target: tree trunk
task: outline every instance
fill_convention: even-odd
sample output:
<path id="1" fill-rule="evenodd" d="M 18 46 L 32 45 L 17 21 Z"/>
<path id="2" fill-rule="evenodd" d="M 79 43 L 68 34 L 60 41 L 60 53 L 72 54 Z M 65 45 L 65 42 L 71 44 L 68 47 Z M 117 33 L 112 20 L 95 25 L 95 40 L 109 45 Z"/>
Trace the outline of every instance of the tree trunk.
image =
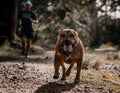
<path id="1" fill-rule="evenodd" d="M 15 40 L 15 36 L 17 23 L 17 0 L 13 0 L 12 2 L 11 0 L 11 12 L 10 10 L 11 14 L 11 19 L 10 20 L 11 26 L 10 29 L 11 27 L 10 32 L 11 32 L 9 38 L 10 42 L 14 42 Z"/>

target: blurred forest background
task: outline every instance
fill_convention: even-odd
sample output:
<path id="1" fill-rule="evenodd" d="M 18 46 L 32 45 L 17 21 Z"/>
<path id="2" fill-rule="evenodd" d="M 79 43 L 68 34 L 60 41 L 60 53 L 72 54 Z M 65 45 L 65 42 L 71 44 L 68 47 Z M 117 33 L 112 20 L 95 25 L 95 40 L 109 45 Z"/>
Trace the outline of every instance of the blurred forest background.
<path id="1" fill-rule="evenodd" d="M 43 47 L 54 48 L 58 31 L 61 28 L 77 28 L 78 30 L 79 36 L 83 42 L 86 47 L 95 48 L 93 47 L 98 47 L 103 44 L 108 43 L 110 43 L 110 45 L 119 45 L 120 47 L 120 36 L 119 38 L 120 32 L 120 1 L 118 0 L 31 0 L 31 1 L 33 4 L 32 10 L 34 11 L 37 16 L 39 23 L 36 25 L 32 24 L 34 25 L 35 37 L 33 41 L 33 43 L 37 45 L 41 45 Z M 11 9 L 14 9 L 11 11 L 12 19 L 14 20 L 11 20 L 12 24 L 10 28 L 11 28 L 11 30 L 7 36 L 8 36 L 7 39 L 12 43 L 19 43 L 19 32 L 17 22 L 17 16 L 20 11 L 24 8 L 24 2 L 27 0 L 13 0 L 12 4 Z"/>

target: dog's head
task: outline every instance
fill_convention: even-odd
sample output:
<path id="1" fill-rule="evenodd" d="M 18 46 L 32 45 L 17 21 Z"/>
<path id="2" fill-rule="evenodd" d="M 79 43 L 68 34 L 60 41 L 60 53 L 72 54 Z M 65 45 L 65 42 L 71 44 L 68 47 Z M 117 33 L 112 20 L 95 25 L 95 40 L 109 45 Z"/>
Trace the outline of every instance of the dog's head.
<path id="1" fill-rule="evenodd" d="M 61 52 L 68 56 L 70 55 L 76 45 L 77 45 L 78 41 L 78 34 L 75 29 L 62 29 L 59 31 L 58 40 L 59 47 L 61 51 Z"/>

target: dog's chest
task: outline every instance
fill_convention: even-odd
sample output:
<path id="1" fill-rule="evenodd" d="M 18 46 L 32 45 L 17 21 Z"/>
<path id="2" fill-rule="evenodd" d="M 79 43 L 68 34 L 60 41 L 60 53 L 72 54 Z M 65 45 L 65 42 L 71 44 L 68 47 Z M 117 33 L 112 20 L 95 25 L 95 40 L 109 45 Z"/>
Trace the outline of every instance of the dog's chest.
<path id="1" fill-rule="evenodd" d="M 73 61 L 73 59 L 70 55 L 69 57 L 65 57 L 64 62 L 68 64 L 71 64 Z"/>

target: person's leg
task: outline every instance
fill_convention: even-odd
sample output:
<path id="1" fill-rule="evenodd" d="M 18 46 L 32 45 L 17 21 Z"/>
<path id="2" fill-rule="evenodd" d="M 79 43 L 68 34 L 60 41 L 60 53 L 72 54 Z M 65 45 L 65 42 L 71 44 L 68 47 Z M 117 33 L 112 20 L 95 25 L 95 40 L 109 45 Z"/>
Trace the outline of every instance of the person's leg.
<path id="1" fill-rule="evenodd" d="M 21 55 L 25 55 L 26 47 L 27 47 L 27 43 L 26 32 L 22 29 L 20 33 L 21 40 L 22 50 Z"/>
<path id="2" fill-rule="evenodd" d="M 22 53 L 20 54 L 25 55 L 25 53 L 27 46 L 27 41 L 26 37 L 22 36 L 24 37 L 21 37 L 22 49 Z"/>
<path id="3" fill-rule="evenodd" d="M 30 32 L 26 33 L 27 40 L 27 43 L 25 56 L 26 58 L 30 50 L 32 42 L 33 36 L 33 32 Z"/>
<path id="4" fill-rule="evenodd" d="M 22 46 L 22 53 L 20 54 L 25 55 L 27 44 L 27 39 L 24 37 L 23 36 L 21 40 Z"/>
<path id="5" fill-rule="evenodd" d="M 25 56 L 26 58 L 29 52 L 31 47 L 32 39 L 27 39 L 27 43 Z"/>

